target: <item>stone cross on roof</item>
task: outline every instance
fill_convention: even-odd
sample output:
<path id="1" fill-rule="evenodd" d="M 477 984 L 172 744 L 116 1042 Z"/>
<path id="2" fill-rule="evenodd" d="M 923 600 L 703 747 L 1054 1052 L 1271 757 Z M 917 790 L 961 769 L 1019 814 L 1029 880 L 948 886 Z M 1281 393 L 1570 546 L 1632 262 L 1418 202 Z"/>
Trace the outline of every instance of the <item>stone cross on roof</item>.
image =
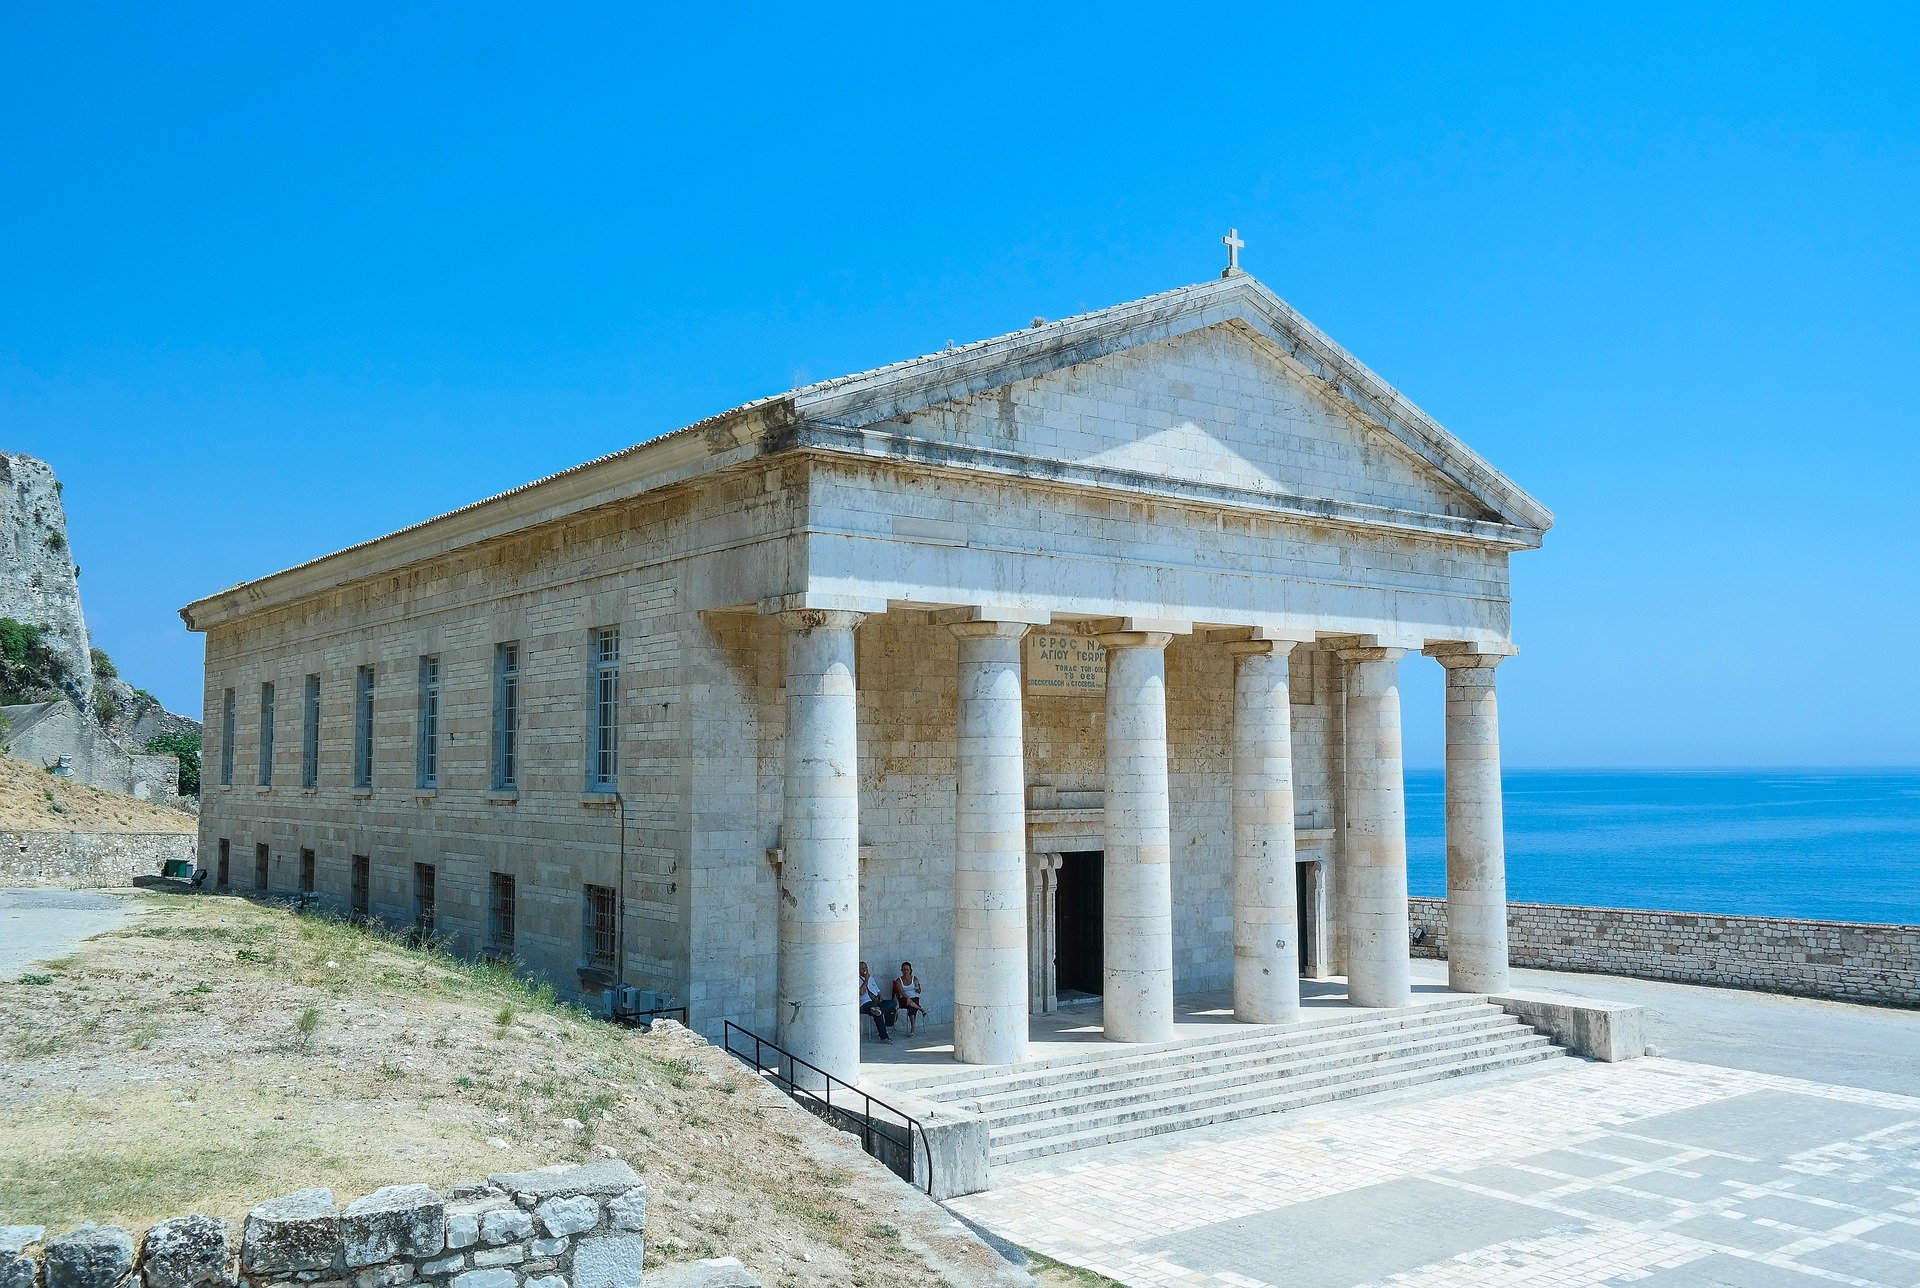
<path id="1" fill-rule="evenodd" d="M 1232 228 L 1226 237 L 1222 238 L 1223 244 L 1228 248 L 1229 256 L 1228 265 L 1222 274 L 1222 278 L 1236 276 L 1243 271 L 1239 265 L 1238 254 L 1245 244 L 1238 236 L 1237 228 Z"/>

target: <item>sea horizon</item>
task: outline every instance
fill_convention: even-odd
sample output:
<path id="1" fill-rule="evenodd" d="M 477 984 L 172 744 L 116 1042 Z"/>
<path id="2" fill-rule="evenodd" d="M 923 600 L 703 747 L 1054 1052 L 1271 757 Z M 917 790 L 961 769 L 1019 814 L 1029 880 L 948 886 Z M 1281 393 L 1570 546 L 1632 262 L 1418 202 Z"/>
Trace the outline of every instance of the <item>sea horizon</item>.
<path id="1" fill-rule="evenodd" d="M 1877 924 L 1920 924 L 1920 768 L 1801 766 L 1688 768 L 1508 768 L 1503 771 L 1508 898 L 1520 902 L 1796 918 Z M 1407 770 L 1409 892 L 1424 896 L 1444 895 L 1444 772 L 1438 768 Z"/>

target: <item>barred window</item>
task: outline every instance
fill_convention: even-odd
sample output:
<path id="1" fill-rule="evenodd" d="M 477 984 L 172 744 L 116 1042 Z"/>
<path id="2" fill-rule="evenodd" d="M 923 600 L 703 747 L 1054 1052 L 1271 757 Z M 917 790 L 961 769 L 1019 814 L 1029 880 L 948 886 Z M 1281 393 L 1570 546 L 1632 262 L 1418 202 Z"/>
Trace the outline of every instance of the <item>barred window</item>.
<path id="1" fill-rule="evenodd" d="M 493 709 L 493 788 L 497 791 L 517 790 L 517 745 L 519 706 L 519 659 L 517 642 L 497 644 L 495 652 Z"/>
<path id="2" fill-rule="evenodd" d="M 355 916 L 367 916 L 370 910 L 370 861 L 367 855 L 352 855 L 350 898 L 350 909 Z"/>
<path id="3" fill-rule="evenodd" d="M 271 683 L 263 683 L 260 690 L 259 709 L 259 754 L 258 781 L 260 785 L 272 785 L 273 772 L 275 716 L 275 686 Z"/>
<path id="4" fill-rule="evenodd" d="M 374 745 L 373 703 L 375 680 L 374 666 L 364 665 L 359 667 L 356 674 L 355 719 L 354 786 L 360 789 L 372 789 Z"/>
<path id="5" fill-rule="evenodd" d="M 516 893 L 514 875 L 495 872 L 490 877 L 487 955 L 497 960 L 507 960 L 513 957 L 515 950 Z"/>
<path id="6" fill-rule="evenodd" d="M 414 866 L 414 928 L 425 934 L 432 934 L 435 928 L 436 904 L 436 871 L 434 865 L 417 862 Z"/>
<path id="7" fill-rule="evenodd" d="M 589 969 L 611 971 L 616 970 L 617 940 L 616 892 L 610 887 L 587 885 L 584 893 L 582 939 L 583 964 Z"/>
<path id="8" fill-rule="evenodd" d="M 262 893 L 269 891 L 270 886 L 270 853 L 268 843 L 257 843 L 255 858 L 255 890 Z"/>
<path id="9" fill-rule="evenodd" d="M 222 888 L 230 886 L 230 840 L 222 837 L 218 842 L 217 885 Z"/>
<path id="10" fill-rule="evenodd" d="M 617 790 L 619 722 L 619 662 L 620 638 L 617 626 L 594 630 L 591 641 L 590 724 L 588 791 L 613 792 Z"/>
<path id="11" fill-rule="evenodd" d="M 301 849 L 300 854 L 300 892 L 304 895 L 312 895 L 317 888 L 316 855 L 312 849 Z"/>
<path id="12" fill-rule="evenodd" d="M 220 773 L 221 786 L 232 787 L 234 758 L 233 754 L 236 720 L 236 709 L 235 692 L 232 688 L 224 689 L 222 709 Z"/>
<path id="13" fill-rule="evenodd" d="M 417 737 L 417 788 L 432 789 L 438 786 L 438 742 L 440 707 L 440 663 L 437 656 L 428 655 L 419 658 L 419 685 Z"/>
<path id="14" fill-rule="evenodd" d="M 302 788 L 311 789 L 318 787 L 320 678 L 317 674 L 308 674 L 305 679 L 303 702 L 302 771 Z"/>

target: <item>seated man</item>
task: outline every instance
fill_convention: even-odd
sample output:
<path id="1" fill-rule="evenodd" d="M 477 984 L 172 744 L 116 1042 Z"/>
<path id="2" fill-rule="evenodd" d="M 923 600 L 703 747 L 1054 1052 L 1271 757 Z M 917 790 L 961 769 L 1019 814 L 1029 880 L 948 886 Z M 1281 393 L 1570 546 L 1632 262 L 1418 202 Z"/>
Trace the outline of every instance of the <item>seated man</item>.
<path id="1" fill-rule="evenodd" d="M 872 976 L 867 962 L 861 961 L 859 965 L 859 1000 L 861 1014 L 871 1016 L 874 1021 L 878 1041 L 890 1042 L 888 1029 L 896 1008 L 892 999 L 885 996 Z"/>
<path id="2" fill-rule="evenodd" d="M 900 968 L 900 974 L 891 984 L 892 999 L 907 1016 L 910 1035 L 917 1031 L 917 1019 L 928 1014 L 923 1002 L 921 981 L 914 973 L 911 962 L 902 961 Z"/>

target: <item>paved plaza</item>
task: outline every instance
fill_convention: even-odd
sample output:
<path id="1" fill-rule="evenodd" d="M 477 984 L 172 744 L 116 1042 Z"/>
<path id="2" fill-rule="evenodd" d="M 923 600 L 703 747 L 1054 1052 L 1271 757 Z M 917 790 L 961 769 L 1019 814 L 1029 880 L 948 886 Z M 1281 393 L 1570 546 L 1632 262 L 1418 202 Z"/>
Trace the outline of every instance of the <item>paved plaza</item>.
<path id="1" fill-rule="evenodd" d="M 1613 1066 L 1568 1059 L 1541 1066 L 1546 1072 L 1447 1084 L 1394 1099 L 1364 1101 L 1123 1144 L 997 1172 L 993 1190 L 951 1202 L 957 1212 L 1016 1244 L 1134 1285 L 1219 1285 L 1234 1288 L 1349 1288 L 1353 1285 L 1645 1284 L 1655 1288 L 1707 1285 L 1920 1285 L 1920 1098 L 1655 1057 Z"/>
<path id="2" fill-rule="evenodd" d="M 85 937 L 116 929 L 130 916 L 130 901 L 95 892 L 52 889 L 0 888 L 0 980 L 10 981 L 25 967 L 62 956 Z"/>

